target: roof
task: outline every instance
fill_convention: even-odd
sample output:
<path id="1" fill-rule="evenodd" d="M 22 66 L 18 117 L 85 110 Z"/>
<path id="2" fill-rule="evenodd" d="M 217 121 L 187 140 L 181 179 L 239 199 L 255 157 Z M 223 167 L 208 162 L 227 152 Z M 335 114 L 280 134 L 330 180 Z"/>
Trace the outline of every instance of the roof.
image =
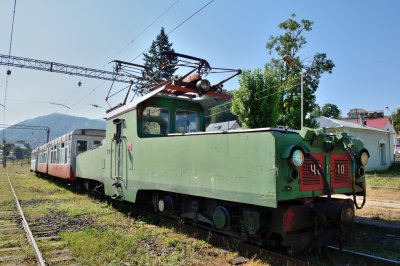
<path id="1" fill-rule="evenodd" d="M 317 117 L 316 120 L 319 124 L 320 129 L 321 128 L 325 127 L 326 128 L 348 128 L 359 129 L 375 131 L 388 133 L 388 131 L 387 131 L 373 127 L 367 126 L 363 126 L 357 123 L 339 120 L 337 119 L 329 118 L 321 116 L 322 117 Z"/>
<path id="2" fill-rule="evenodd" d="M 366 109 L 358 108 L 354 108 L 352 109 L 347 113 L 366 113 L 369 111 L 364 110 Z"/>
<path id="3" fill-rule="evenodd" d="M 366 126 L 372 127 L 384 130 L 388 122 L 389 124 L 390 122 L 390 121 L 389 117 L 375 118 L 370 118 L 367 117 L 363 118 L 363 122 L 364 121 Z M 360 124 L 360 119 L 347 119 L 341 121 L 345 121 L 353 123 Z"/>
<path id="4" fill-rule="evenodd" d="M 17 148 L 23 149 L 27 149 L 27 148 L 24 144 L 20 143 L 14 143 L 14 146 Z"/>
<path id="5" fill-rule="evenodd" d="M 233 121 L 229 121 L 218 123 L 214 123 L 209 125 L 206 129 L 206 131 L 217 131 L 221 130 L 225 131 L 228 130 L 241 128 L 236 120 L 231 120 Z"/>
<path id="6" fill-rule="evenodd" d="M 366 125 L 372 127 L 378 128 L 381 129 L 385 129 L 387 123 L 390 123 L 389 117 L 385 117 L 381 118 L 375 118 L 373 119 L 367 118 L 363 120 L 366 121 Z"/>
<path id="7" fill-rule="evenodd" d="M 146 94 L 141 97 L 135 99 L 131 102 L 125 105 L 111 111 L 107 115 L 106 119 L 109 120 L 120 115 L 136 109 L 137 105 L 146 100 L 157 95 L 164 97 L 173 98 L 177 98 L 186 101 L 194 103 L 199 103 L 202 107 L 205 110 L 209 109 L 215 106 L 219 105 L 231 99 L 224 98 L 218 95 L 218 93 L 209 93 L 202 95 L 193 95 L 193 98 L 189 97 L 181 96 L 176 96 L 167 94 L 163 94 L 163 90 L 173 85 L 168 84 L 160 87 Z"/>

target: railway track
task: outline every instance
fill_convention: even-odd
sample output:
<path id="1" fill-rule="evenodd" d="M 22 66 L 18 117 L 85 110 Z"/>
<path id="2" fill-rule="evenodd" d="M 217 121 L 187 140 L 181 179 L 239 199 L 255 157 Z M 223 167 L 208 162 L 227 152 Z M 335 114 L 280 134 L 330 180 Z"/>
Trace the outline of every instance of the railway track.
<path id="1" fill-rule="evenodd" d="M 382 233 L 383 234 L 390 234 L 399 238 L 400 238 L 400 224 L 391 222 L 385 222 L 380 220 L 368 219 L 361 217 L 356 217 L 355 221 L 355 225 L 359 228 L 369 231 L 378 231 Z"/>
<path id="2" fill-rule="evenodd" d="M 60 240 L 56 228 L 45 224 L 33 224 L 29 225 L 24 213 L 21 207 L 20 202 L 14 189 L 8 172 L 2 172 L 0 179 L 0 187 L 3 189 L 0 197 L 0 265 L 78 265 L 76 261 L 69 250 L 65 249 L 65 244 Z"/>
<path id="3" fill-rule="evenodd" d="M 265 261 L 272 265 L 284 265 L 293 266 L 314 265 L 307 258 L 306 260 L 285 255 L 282 252 L 269 250 L 247 243 L 240 241 L 231 238 L 209 230 L 208 228 L 203 228 L 195 225 L 187 224 L 182 221 L 177 221 L 168 217 L 150 212 L 146 210 L 140 209 L 131 204 L 123 202 L 117 202 L 105 197 L 100 198 L 109 202 L 115 208 L 123 212 L 130 213 L 135 216 L 145 216 L 151 220 L 156 221 L 158 225 L 169 227 L 172 227 L 179 232 L 181 232 L 198 239 L 202 239 L 212 245 L 227 250 L 236 251 L 240 256 L 228 262 L 233 265 L 240 265 L 247 261 L 250 258 L 257 258 Z"/>
<path id="4" fill-rule="evenodd" d="M 333 265 L 337 264 L 337 257 L 343 258 L 343 265 L 400 265 L 400 261 L 385 258 L 364 253 L 340 248 L 332 246 L 327 246 L 322 254 L 317 255 L 315 254 L 304 254 L 296 257 L 292 257 L 282 254 L 282 252 L 268 250 L 260 247 L 238 241 L 228 237 L 222 236 L 216 233 L 210 233 L 209 229 L 204 229 L 176 222 L 145 211 L 136 209 L 139 215 L 144 215 L 160 219 L 162 225 L 171 226 L 175 226 L 187 234 L 196 236 L 206 240 L 213 245 L 237 251 L 242 256 L 246 258 L 256 257 L 266 261 L 272 265 L 317 265 L 329 263 L 326 259 L 326 254 L 329 253 L 329 257 L 334 258 Z M 238 262 L 244 261 L 239 258 Z"/>
<path id="5" fill-rule="evenodd" d="M 341 249 L 337 247 L 333 246 L 327 246 L 326 248 L 328 253 L 330 253 L 330 256 L 343 256 L 347 258 L 349 258 L 348 259 L 347 265 L 377 265 L 381 266 L 390 265 L 400 265 L 400 261 L 396 260 L 389 259 L 360 252 L 345 249 Z"/>
<path id="6" fill-rule="evenodd" d="M 243 263 L 249 258 L 256 257 L 265 261 L 273 265 L 309 265 L 325 263 L 325 258 L 307 257 L 301 257 L 293 258 L 274 251 L 264 249 L 226 237 L 202 228 L 194 227 L 190 224 L 186 224 L 142 210 L 136 208 L 134 212 L 134 216 L 144 216 L 149 217 L 153 220 L 158 220 L 160 225 L 171 227 L 188 235 L 205 240 L 209 243 L 221 249 L 234 250 L 241 255 L 229 263 L 236 265 Z M 40 224 L 37 219 L 35 224 L 31 223 L 32 234 L 38 242 L 39 248 L 45 250 L 44 254 L 45 262 L 51 265 L 67 265 L 76 264 L 71 253 L 65 247 L 65 243 L 60 242 L 57 233 L 57 229 L 54 225 L 44 224 Z M 354 265 L 394 265 L 399 264 L 399 262 L 371 256 L 357 252 L 348 251 L 330 250 L 328 251 L 334 259 L 339 256 L 345 258 L 342 263 Z M 8 264 L 21 265 L 22 261 L 26 265 L 31 265 L 36 264 L 37 259 L 33 259 L 33 253 L 29 245 L 25 244 L 23 248 L 19 249 L 20 252 L 13 253 L 10 249 L 8 254 L 3 254 L 0 250 L 0 258 L 8 256 L 7 261 L 3 262 L 0 261 L 0 265 L 7 263 Z M 8 212 L 13 216 L 17 223 L 14 227 L 21 227 L 20 219 L 14 208 L 15 205 L 10 193 L 0 193 L 0 214 L 4 209 L 4 214 Z M 127 214 L 132 213 L 133 205 L 114 201 L 107 198 L 106 200 L 119 210 Z M 0 177 L 0 188 L 9 184 Z M 54 181 L 59 184 L 65 186 L 65 182 Z M 0 240 L 2 235 L 2 230 L 0 229 Z M 10 256 L 15 256 L 13 262 Z M 24 232 L 20 233 L 24 238 Z M 2 220 L 3 215 L 0 216 L 0 220 Z M 3 243 L 0 241 L 0 248 Z M 106 199 L 101 197 L 102 201 Z M 16 256 L 22 256 L 18 258 Z"/>
<path id="7" fill-rule="evenodd" d="M 101 200 L 106 201 L 116 209 L 129 215 L 130 214 L 136 217 L 143 216 L 148 218 L 152 221 L 157 221 L 157 224 L 168 227 L 172 227 L 176 230 L 184 233 L 195 238 L 202 239 L 211 244 L 222 249 L 237 251 L 241 256 L 230 262 L 232 265 L 239 265 L 251 258 L 255 257 L 260 259 L 273 265 L 312 265 L 327 264 L 325 254 L 329 253 L 335 259 L 340 257 L 345 265 L 400 265 L 400 261 L 392 260 L 359 252 L 344 249 L 342 250 L 336 247 L 329 247 L 325 249 L 325 253 L 321 257 L 314 253 L 310 256 L 306 255 L 295 257 L 291 257 L 284 254 L 280 251 L 275 251 L 262 248 L 221 235 L 208 229 L 195 226 L 171 219 L 165 216 L 156 214 L 143 209 L 139 209 L 132 204 L 123 202 L 115 201 L 107 197 L 94 195 Z M 375 230 L 379 231 L 386 230 L 381 227 L 376 227 Z M 55 182 L 61 185 L 66 184 L 57 180 Z M 371 225 L 368 230 L 374 230 Z M 388 228 L 390 233 L 394 228 Z M 363 221 L 357 221 L 359 224 Z M 332 263 L 336 264 L 337 260 Z"/>

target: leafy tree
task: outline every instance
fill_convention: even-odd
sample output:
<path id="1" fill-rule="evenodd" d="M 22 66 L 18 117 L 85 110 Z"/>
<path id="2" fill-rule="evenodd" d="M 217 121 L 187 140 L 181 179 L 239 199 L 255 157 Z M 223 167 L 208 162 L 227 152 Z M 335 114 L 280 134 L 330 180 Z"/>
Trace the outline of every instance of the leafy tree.
<path id="1" fill-rule="evenodd" d="M 397 132 L 400 132 L 400 108 L 398 108 L 397 111 L 392 114 L 392 121 L 393 119 L 392 123 L 394 123 L 394 126 Z"/>
<path id="2" fill-rule="evenodd" d="M 310 114 L 316 108 L 315 97 L 315 93 L 318 87 L 321 75 L 326 72 L 331 73 L 335 63 L 328 59 L 325 53 L 316 53 L 312 58 L 311 63 L 305 64 L 305 62 L 300 60 L 300 51 L 307 43 L 306 39 L 303 34 L 312 30 L 313 21 L 305 20 L 297 21 L 294 13 L 291 17 L 278 25 L 279 29 L 283 31 L 281 35 L 271 36 L 266 46 L 270 54 L 275 53 L 278 58 L 272 58 L 267 65 L 271 68 L 276 70 L 276 78 L 279 82 L 280 92 L 277 106 L 278 110 L 278 124 L 287 126 L 291 128 L 300 128 L 300 112 L 301 108 L 300 85 L 300 71 L 303 71 L 304 81 L 304 112 L 305 116 L 304 121 L 305 126 L 311 127 L 315 126 L 315 121 L 312 116 L 306 116 L 307 112 Z M 289 56 L 294 59 L 294 63 L 290 66 L 281 59 L 285 56 Z"/>
<path id="3" fill-rule="evenodd" d="M 341 112 L 336 104 L 326 103 L 322 108 L 321 112 L 322 116 L 333 118 L 337 118 L 339 117 Z"/>
<path id="4" fill-rule="evenodd" d="M 247 70 L 242 72 L 239 79 L 240 88 L 232 93 L 234 96 L 231 110 L 233 114 L 237 115 L 243 127 L 251 128 L 264 127 L 275 127 L 277 119 L 276 105 L 277 101 L 277 93 L 279 82 L 277 73 L 271 68 L 266 65 L 263 72 L 260 68 L 253 71 Z"/>
<path id="5" fill-rule="evenodd" d="M 238 120 L 238 117 L 232 113 L 230 109 L 231 105 L 231 102 L 227 102 L 223 104 L 212 108 L 211 108 L 205 112 L 205 121 L 206 125 L 223 122 L 229 121 Z M 234 92 L 230 91 L 223 90 L 224 93 L 229 95 L 233 98 L 233 93 Z"/>
<path id="6" fill-rule="evenodd" d="M 23 158 L 29 158 L 31 156 L 31 152 L 32 150 L 30 144 L 28 143 L 24 140 L 18 140 L 20 141 L 16 141 L 15 143 L 19 143 L 23 144 L 26 148 L 27 149 L 21 149 L 23 150 L 20 149 L 23 155 Z"/>
<path id="7" fill-rule="evenodd" d="M 230 105 L 227 103 L 214 108 L 210 110 L 209 114 L 207 118 L 210 118 L 205 122 L 209 122 L 209 124 L 224 122 L 229 121 L 238 120 L 238 117 L 231 112 L 230 109 Z"/>
<path id="8" fill-rule="evenodd" d="M 162 27 L 160 32 L 152 43 L 152 44 L 148 52 L 144 54 L 144 65 L 148 68 L 142 74 L 146 81 L 145 80 L 143 88 L 147 88 L 163 81 L 171 79 L 171 78 L 176 70 L 177 58 L 174 56 L 163 57 L 162 54 L 164 52 L 175 52 L 163 27 Z"/>
<path id="9" fill-rule="evenodd" d="M 313 111 L 312 111 L 310 115 L 311 115 L 312 118 L 314 118 L 318 117 L 322 115 L 321 107 L 317 104 L 316 104 Z"/>

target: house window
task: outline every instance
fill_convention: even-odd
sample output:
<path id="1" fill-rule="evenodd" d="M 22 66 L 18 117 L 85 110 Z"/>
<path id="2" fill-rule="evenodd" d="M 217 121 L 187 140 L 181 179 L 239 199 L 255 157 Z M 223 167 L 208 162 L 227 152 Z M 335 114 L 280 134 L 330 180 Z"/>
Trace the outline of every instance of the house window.
<path id="1" fill-rule="evenodd" d="M 379 148 L 380 160 L 381 160 L 380 164 L 382 165 L 386 165 L 386 146 L 384 142 L 380 142 L 379 144 Z"/>
<path id="2" fill-rule="evenodd" d="M 199 131 L 198 126 L 198 122 L 199 120 L 198 115 L 196 112 L 183 110 L 177 110 L 176 113 L 176 123 L 175 121 L 176 128 L 176 132 L 179 133 L 197 132 Z"/>
<path id="3" fill-rule="evenodd" d="M 169 127 L 170 129 L 169 116 L 169 110 L 155 107 L 146 107 L 143 112 L 142 119 L 142 131 L 144 134 L 153 135 L 166 135 L 170 132 Z"/>

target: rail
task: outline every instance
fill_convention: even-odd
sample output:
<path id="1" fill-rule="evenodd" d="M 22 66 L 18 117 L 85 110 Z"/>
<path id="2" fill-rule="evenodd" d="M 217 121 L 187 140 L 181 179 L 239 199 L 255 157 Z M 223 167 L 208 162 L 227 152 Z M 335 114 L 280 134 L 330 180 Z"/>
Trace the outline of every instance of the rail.
<path id="1" fill-rule="evenodd" d="M 364 260 L 367 265 L 400 265 L 400 261 L 395 260 L 381 257 L 363 253 L 355 251 L 345 249 L 341 249 L 337 247 L 331 246 L 327 246 L 328 249 L 332 251 L 336 252 L 340 254 L 347 254 L 351 256 L 356 257 L 362 260 Z"/>
<path id="2" fill-rule="evenodd" d="M 31 230 L 30 229 L 24 214 L 21 207 L 17 196 L 13 187 L 9 176 L 8 171 L 7 172 L 7 176 L 10 187 L 13 194 L 18 211 L 21 217 L 21 221 L 28 238 L 29 242 L 31 243 L 32 247 L 33 248 L 39 263 L 42 266 L 46 266 L 46 264 L 43 258 L 42 254 L 37 245 L 34 238 Z"/>

